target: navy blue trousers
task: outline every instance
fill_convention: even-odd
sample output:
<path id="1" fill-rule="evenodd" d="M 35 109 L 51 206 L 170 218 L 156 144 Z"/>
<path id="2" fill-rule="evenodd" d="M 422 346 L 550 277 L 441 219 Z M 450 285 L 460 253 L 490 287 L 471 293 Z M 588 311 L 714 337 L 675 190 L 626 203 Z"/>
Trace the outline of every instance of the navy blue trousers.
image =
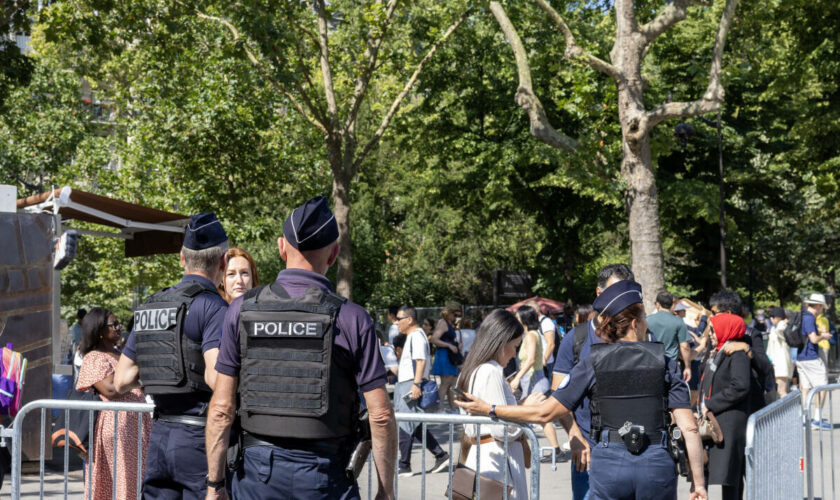
<path id="1" fill-rule="evenodd" d="M 324 455 L 309 451 L 287 449 L 271 446 L 254 446 L 244 450 L 243 459 L 239 468 L 234 475 L 232 487 L 232 499 L 237 500 L 267 499 L 288 500 L 358 500 L 360 497 L 357 484 L 346 478 L 342 461 L 338 457 Z"/>
<path id="2" fill-rule="evenodd" d="M 143 500 L 200 500 L 206 497 L 206 486 L 207 462 L 205 450 L 205 433 L 203 427 L 161 421 L 157 419 L 152 428 L 145 462 L 146 466 L 143 487 Z"/>
<path id="3" fill-rule="evenodd" d="M 623 444 L 608 442 L 605 432 L 603 437 L 591 450 L 591 461 L 589 475 L 589 495 L 591 500 L 677 500 L 677 479 L 674 463 L 662 441 L 650 444 L 640 455 L 632 455 Z"/>

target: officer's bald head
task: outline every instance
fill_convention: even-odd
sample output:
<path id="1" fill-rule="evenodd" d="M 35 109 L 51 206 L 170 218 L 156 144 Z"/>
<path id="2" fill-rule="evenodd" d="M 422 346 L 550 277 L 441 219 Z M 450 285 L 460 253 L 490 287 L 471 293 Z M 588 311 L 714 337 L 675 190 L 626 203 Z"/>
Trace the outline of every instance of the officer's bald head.
<path id="1" fill-rule="evenodd" d="M 301 251 L 289 242 L 286 238 L 281 236 L 278 240 L 278 249 L 281 257 L 286 263 L 287 269 L 301 269 L 308 270 L 324 275 L 335 262 L 339 253 L 339 246 L 337 241 L 318 249 Z"/>

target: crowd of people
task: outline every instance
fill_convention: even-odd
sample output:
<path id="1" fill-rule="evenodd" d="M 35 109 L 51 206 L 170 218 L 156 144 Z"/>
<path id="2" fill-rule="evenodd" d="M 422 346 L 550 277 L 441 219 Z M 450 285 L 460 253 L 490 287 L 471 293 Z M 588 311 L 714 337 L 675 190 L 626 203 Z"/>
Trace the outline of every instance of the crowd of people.
<path id="1" fill-rule="evenodd" d="M 828 382 L 825 343 L 833 340 L 824 295 L 810 294 L 800 314 L 775 307 L 756 313 L 749 325 L 739 294 L 725 289 L 710 298 L 710 310 L 690 326 L 684 320 L 689 305 L 664 291 L 656 295 L 656 312 L 646 316 L 640 287 L 628 265 L 613 263 L 599 272 L 594 302 L 551 316 L 535 301 L 511 310 L 486 311 L 473 327 L 460 303 L 448 302 L 436 318 L 420 318 L 412 305 L 389 308 L 389 331 L 380 337 L 369 314 L 362 307 L 336 294 L 325 274 L 338 258 L 338 228 L 325 199 L 319 196 L 294 209 L 284 223 L 277 250 L 287 265 L 274 282 L 261 286 L 254 260 L 243 248 L 229 248 L 225 230 L 213 213 L 191 217 L 180 256 L 185 274 L 180 282 L 151 296 L 136 311 L 124 336 L 118 318 L 100 306 L 80 315 L 77 390 L 93 390 L 103 401 L 155 401 L 153 420 L 147 415 L 99 413 L 86 491 L 93 499 L 111 496 L 114 469 L 120 498 L 136 498 L 134 485 L 141 479 L 143 498 L 358 498 L 358 484 L 345 468 L 363 427 L 368 427 L 380 498 L 393 495 L 395 465 L 400 476 L 412 475 L 412 448 L 422 440 L 435 459 L 427 472 L 443 472 L 454 460 L 496 482 L 509 478 L 512 499 L 529 498 L 526 474 L 532 452 L 518 425 L 464 425 L 458 457 L 449 457 L 429 429 L 408 421 L 395 422 L 394 412 L 466 412 L 539 426 L 557 455 L 562 454 L 555 427 L 560 424 L 568 434 L 573 498 L 676 498 L 677 476 L 673 459 L 672 429 L 681 429 L 693 499 L 707 498 L 707 485 L 721 485 L 724 499 L 743 498 L 746 418 L 776 396 L 784 396 L 795 381 L 803 392 Z M 815 428 L 826 427 L 818 402 L 812 422 Z M 792 322 L 803 341 L 792 347 L 788 342 Z M 138 445 L 145 460 L 137 469 Z M 138 435 L 138 418 L 143 418 L 143 436 Z"/>

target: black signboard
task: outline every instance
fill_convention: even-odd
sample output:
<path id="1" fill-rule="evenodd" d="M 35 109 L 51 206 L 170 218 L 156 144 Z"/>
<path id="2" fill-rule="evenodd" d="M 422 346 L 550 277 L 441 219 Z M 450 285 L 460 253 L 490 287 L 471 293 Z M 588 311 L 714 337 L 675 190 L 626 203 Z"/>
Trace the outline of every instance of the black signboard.
<path id="1" fill-rule="evenodd" d="M 494 304 L 498 304 L 500 299 L 520 299 L 532 296 L 532 279 L 529 273 L 522 271 L 501 270 L 497 269 L 494 272 Z"/>

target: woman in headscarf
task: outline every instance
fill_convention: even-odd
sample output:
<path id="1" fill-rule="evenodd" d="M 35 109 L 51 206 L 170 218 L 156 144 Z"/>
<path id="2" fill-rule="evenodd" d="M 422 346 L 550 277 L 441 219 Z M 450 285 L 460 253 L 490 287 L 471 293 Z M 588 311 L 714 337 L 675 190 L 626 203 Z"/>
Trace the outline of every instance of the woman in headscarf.
<path id="1" fill-rule="evenodd" d="M 746 430 L 749 413 L 750 373 L 750 360 L 746 351 L 738 351 L 727 356 L 723 349 L 727 344 L 738 341 L 743 338 L 746 331 L 746 325 L 740 316 L 728 312 L 714 315 L 710 320 L 712 331 L 713 353 L 707 365 L 701 381 L 699 406 L 701 414 L 711 413 L 717 420 L 723 436 L 722 442 L 709 445 L 708 484 L 722 484 L 722 499 L 727 500 L 741 499 L 743 495 L 743 482 L 745 471 L 745 458 Z"/>

